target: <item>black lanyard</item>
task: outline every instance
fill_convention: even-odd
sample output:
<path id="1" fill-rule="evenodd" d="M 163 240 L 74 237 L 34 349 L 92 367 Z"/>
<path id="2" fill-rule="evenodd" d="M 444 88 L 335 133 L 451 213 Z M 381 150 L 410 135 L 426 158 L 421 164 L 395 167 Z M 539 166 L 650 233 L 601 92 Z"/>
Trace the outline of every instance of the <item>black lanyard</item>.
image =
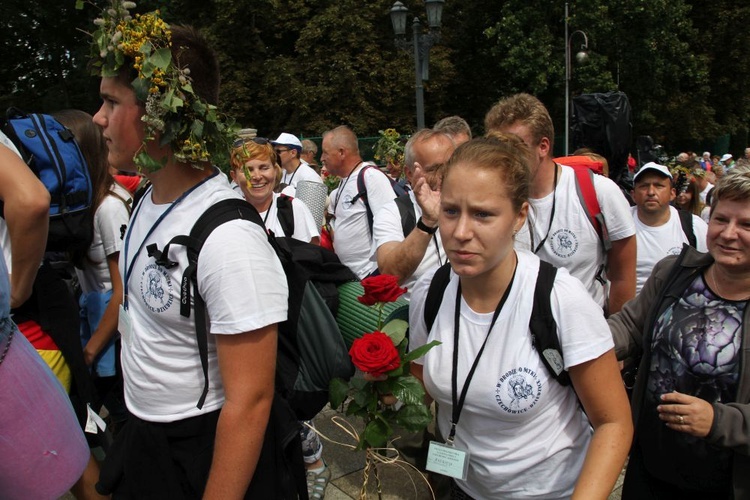
<path id="1" fill-rule="evenodd" d="M 552 225 L 555 213 L 556 205 L 556 189 L 558 181 L 558 164 L 555 163 L 554 179 L 553 186 L 553 205 L 551 210 L 549 223 L 548 226 L 547 231 L 544 237 L 536 248 L 534 248 L 534 228 L 529 217 L 527 220 L 529 225 L 530 241 L 530 246 L 535 254 L 540 250 L 548 238 Z"/>
<path id="2" fill-rule="evenodd" d="M 485 339 L 476 357 L 464 383 L 459 400 L 457 388 L 458 353 L 459 345 L 459 330 L 461 299 L 461 285 L 459 280 L 456 300 L 454 322 L 454 340 L 453 363 L 452 377 L 451 381 L 452 387 L 452 416 L 450 433 L 446 441 L 447 444 L 452 445 L 456 433 L 456 429 L 467 394 L 469 386 L 484 350 L 493 327 L 508 297 L 514 281 L 517 268 L 517 261 L 511 279 L 495 310 Z"/>
<path id="3" fill-rule="evenodd" d="M 148 231 L 134 255 L 129 267 L 128 264 L 128 254 L 131 232 L 141 208 L 143 204 L 144 199 L 138 205 L 130 220 L 124 243 L 124 258 L 123 265 L 124 269 L 123 300 L 123 306 L 127 311 L 128 307 L 128 295 L 129 279 L 136 261 L 147 240 L 168 214 L 188 196 L 195 190 L 209 180 L 215 177 L 219 173 L 218 168 L 216 171 L 186 191 L 179 197 L 165 210 Z M 149 195 L 154 187 L 150 187 L 148 191 L 144 194 L 144 197 Z"/>

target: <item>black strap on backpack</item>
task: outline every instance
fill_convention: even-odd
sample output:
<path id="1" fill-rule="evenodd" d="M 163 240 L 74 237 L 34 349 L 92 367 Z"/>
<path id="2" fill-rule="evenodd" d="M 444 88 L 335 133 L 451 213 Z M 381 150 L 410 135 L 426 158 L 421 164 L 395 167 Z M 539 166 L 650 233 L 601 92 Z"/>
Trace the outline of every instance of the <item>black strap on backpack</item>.
<path id="1" fill-rule="evenodd" d="M 365 165 L 359 172 L 357 178 L 357 194 L 351 199 L 351 204 L 354 204 L 357 200 L 361 199 L 365 206 L 367 215 L 368 225 L 371 235 L 372 233 L 373 221 L 374 217 L 368 200 L 368 196 L 365 181 L 365 172 L 370 169 L 374 169 L 387 178 L 394 192 L 394 198 L 396 198 L 406 194 L 406 190 L 394 180 L 389 177 L 374 165 Z"/>
<path id="2" fill-rule="evenodd" d="M 407 237 L 416 226 L 416 214 L 410 197 L 408 193 L 407 193 L 398 197 L 394 200 L 398 208 L 401 220 L 401 224 L 404 237 Z"/>
<path id="3" fill-rule="evenodd" d="M 564 370 L 562 351 L 557 333 L 557 326 L 552 314 L 550 298 L 557 272 L 557 268 L 544 261 L 540 261 L 539 271 L 535 287 L 533 304 L 529 327 L 532 335 L 532 345 L 539 352 L 541 360 L 550 373 L 561 385 L 566 386 L 571 384 L 568 372 Z M 431 330 L 441 305 L 445 290 L 450 280 L 450 264 L 446 263 L 437 270 L 430 284 L 425 302 L 424 319 L 428 332 Z"/>
<path id="4" fill-rule="evenodd" d="M 148 255 L 155 258 L 157 264 L 166 268 L 174 267 L 177 263 L 169 260 L 169 247 L 175 244 L 187 247 L 188 265 L 183 275 L 181 283 L 180 314 L 185 317 L 190 317 L 191 305 L 191 286 L 193 290 L 196 332 L 198 348 L 204 377 L 204 388 L 197 404 L 198 409 L 202 408 L 208 392 L 208 372 L 207 337 L 208 327 L 205 303 L 198 290 L 197 283 L 197 269 L 198 257 L 204 243 L 213 230 L 226 222 L 237 219 L 249 220 L 264 228 L 263 221 L 255 208 L 244 200 L 236 198 L 231 198 L 219 202 L 208 208 L 196 222 L 191 231 L 189 236 L 181 235 L 172 238 L 160 252 L 155 244 L 147 245 Z"/>
<path id="5" fill-rule="evenodd" d="M 292 238 L 295 229 L 293 207 L 292 203 L 294 199 L 282 193 L 277 199 L 276 203 L 277 207 L 277 217 L 286 237 Z"/>
<path id="6" fill-rule="evenodd" d="M 694 230 L 693 225 L 693 216 L 691 212 L 682 209 L 678 209 L 679 218 L 683 232 L 688 240 L 688 244 L 694 248 L 697 248 L 697 241 Z"/>

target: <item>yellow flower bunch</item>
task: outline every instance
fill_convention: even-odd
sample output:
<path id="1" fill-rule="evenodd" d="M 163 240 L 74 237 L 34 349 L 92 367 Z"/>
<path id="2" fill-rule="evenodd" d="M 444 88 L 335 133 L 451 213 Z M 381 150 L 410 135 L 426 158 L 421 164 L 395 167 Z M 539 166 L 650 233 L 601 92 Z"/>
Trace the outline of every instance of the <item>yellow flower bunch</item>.
<path id="1" fill-rule="evenodd" d="M 378 131 L 380 137 L 373 147 L 374 151 L 374 158 L 379 161 L 383 161 L 402 165 L 404 161 L 404 149 L 405 141 L 401 140 L 401 135 L 393 128 Z"/>
<path id="2" fill-rule="evenodd" d="M 146 152 L 146 142 L 157 140 L 162 144 L 169 144 L 176 160 L 201 168 L 216 155 L 225 156 L 235 135 L 233 127 L 225 122 L 226 118 L 218 112 L 217 107 L 204 101 L 193 91 L 189 68 L 179 68 L 174 63 L 170 49 L 172 44 L 170 26 L 161 18 L 158 10 L 148 13 L 131 15 L 129 11 L 137 6 L 133 1 L 111 0 L 110 6 L 102 11 L 102 16 L 93 22 L 98 28 L 92 35 L 93 74 L 103 77 L 115 77 L 125 68 L 132 68 L 136 77 L 131 83 L 138 99 L 145 104 L 145 113 L 141 120 L 145 123 L 145 136 L 143 145 L 133 160 L 140 170 L 153 171 L 162 167 L 163 163 L 152 158 Z M 76 7 L 82 9 L 84 0 L 77 0 Z"/>

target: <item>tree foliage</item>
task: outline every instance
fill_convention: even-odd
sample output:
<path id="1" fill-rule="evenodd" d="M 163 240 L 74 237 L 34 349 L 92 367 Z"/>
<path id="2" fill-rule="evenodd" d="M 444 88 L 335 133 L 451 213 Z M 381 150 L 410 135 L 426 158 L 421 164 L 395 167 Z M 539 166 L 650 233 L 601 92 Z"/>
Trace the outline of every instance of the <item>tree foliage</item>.
<path id="1" fill-rule="evenodd" d="M 158 8 L 169 22 L 195 25 L 209 37 L 219 56 L 222 69 L 222 105 L 241 125 L 258 128 L 260 133 L 269 136 L 284 130 L 312 137 L 343 122 L 352 126 L 359 135 L 375 135 L 376 131 L 390 126 L 407 133 L 415 128 L 414 69 L 412 54 L 396 48 L 388 14 L 392 0 L 142 0 L 137 8 L 141 12 Z M 581 66 L 573 61 L 571 94 L 621 90 L 628 95 L 633 111 L 634 135 L 648 134 L 669 147 L 696 147 L 701 141 L 730 133 L 745 133 L 750 119 L 750 93 L 745 92 L 750 66 L 742 63 L 750 51 L 750 4 L 728 0 L 634 0 L 614 2 L 603 0 L 570 0 L 569 29 L 585 31 L 589 41 L 589 61 Z M 430 124 L 449 113 L 464 116 L 480 134 L 485 112 L 499 98 L 522 90 L 539 96 L 551 111 L 558 130 L 562 132 L 565 80 L 565 28 L 563 3 L 538 0 L 446 0 L 441 41 L 430 53 L 430 80 L 425 82 L 426 123 Z M 47 111 L 74 106 L 93 113 L 98 105 L 97 82 L 86 70 L 87 34 L 103 0 L 92 0 L 82 12 L 74 10 L 74 0 L 47 2 L 4 0 L 0 8 L 7 25 L 0 33 L 0 105 Z M 411 15 L 425 16 L 423 2 L 405 0 Z M 571 46 L 575 55 L 583 39 L 576 35 Z"/>

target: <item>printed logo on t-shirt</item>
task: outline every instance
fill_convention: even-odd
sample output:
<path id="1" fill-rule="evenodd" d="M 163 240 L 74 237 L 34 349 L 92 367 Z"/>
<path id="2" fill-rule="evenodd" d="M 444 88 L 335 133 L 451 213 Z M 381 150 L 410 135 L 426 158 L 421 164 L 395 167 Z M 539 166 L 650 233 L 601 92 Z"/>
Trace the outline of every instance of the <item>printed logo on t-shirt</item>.
<path id="1" fill-rule="evenodd" d="M 667 251 L 667 255 L 678 255 L 681 253 L 682 249 L 682 247 L 680 246 L 674 246 L 676 247 L 672 247 Z"/>
<path id="2" fill-rule="evenodd" d="M 527 412 L 536 405 L 540 398 L 542 389 L 542 385 L 535 371 L 525 367 L 520 367 L 509 370 L 501 376 L 496 386 L 496 400 L 499 406 L 505 411 L 510 414 L 519 414 Z"/>
<path id="3" fill-rule="evenodd" d="M 145 268 L 141 276 L 140 289 L 142 298 L 146 306 L 153 312 L 162 313 L 169 309 L 173 301 L 172 290 L 172 283 L 169 275 L 159 265 L 152 263 Z"/>
<path id="4" fill-rule="evenodd" d="M 571 256 L 576 253 L 579 244 L 576 235 L 571 231 L 567 229 L 559 229 L 553 233 L 550 239 L 550 246 L 553 253 L 559 257 L 566 258 Z"/>

